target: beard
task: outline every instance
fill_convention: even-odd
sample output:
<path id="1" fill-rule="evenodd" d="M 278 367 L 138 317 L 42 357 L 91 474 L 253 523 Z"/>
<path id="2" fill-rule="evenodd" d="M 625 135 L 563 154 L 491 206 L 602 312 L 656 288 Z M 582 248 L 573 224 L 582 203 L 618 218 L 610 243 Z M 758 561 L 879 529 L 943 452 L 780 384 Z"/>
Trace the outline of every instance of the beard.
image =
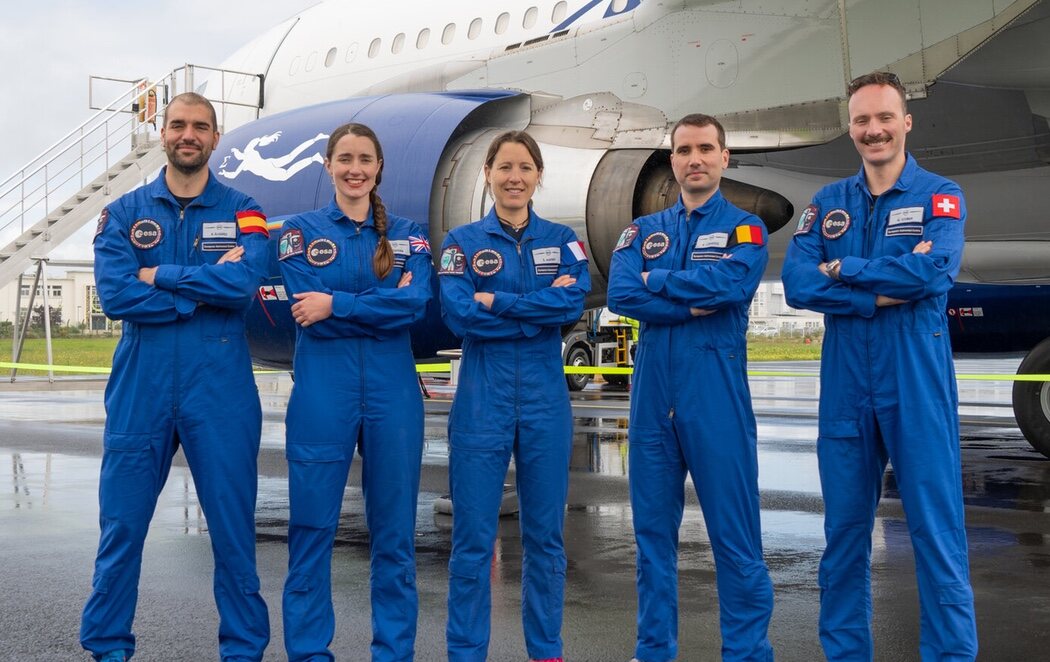
<path id="1" fill-rule="evenodd" d="M 165 151 L 170 165 L 183 174 L 189 176 L 197 173 L 207 166 L 208 159 L 210 155 L 210 151 L 202 148 L 200 152 L 190 156 L 186 156 L 179 153 L 177 144 L 169 147 L 165 146 Z"/>

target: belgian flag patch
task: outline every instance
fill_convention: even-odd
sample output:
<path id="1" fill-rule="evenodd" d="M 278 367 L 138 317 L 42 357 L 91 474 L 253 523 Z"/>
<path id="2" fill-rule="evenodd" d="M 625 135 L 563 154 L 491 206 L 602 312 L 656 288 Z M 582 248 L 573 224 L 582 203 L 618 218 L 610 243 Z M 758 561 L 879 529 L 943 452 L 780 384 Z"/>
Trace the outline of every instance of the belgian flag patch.
<path id="1" fill-rule="evenodd" d="M 732 246 L 742 244 L 755 244 L 760 246 L 764 245 L 762 230 L 761 226 L 755 225 L 742 225 L 736 227 L 734 231 L 730 236 L 728 246 Z"/>

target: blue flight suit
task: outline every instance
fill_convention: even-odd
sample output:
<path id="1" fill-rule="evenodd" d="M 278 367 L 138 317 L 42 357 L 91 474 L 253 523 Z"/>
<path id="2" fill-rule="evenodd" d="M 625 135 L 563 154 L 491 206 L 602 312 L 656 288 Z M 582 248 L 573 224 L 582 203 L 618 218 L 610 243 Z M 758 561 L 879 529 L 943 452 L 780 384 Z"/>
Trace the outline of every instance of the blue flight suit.
<path id="1" fill-rule="evenodd" d="M 572 417 L 563 365 L 560 327 L 579 320 L 590 284 L 587 259 L 572 229 L 540 218 L 530 210 L 530 220 L 519 242 L 506 233 L 493 211 L 479 221 L 452 229 L 444 241 L 439 270 L 443 318 L 450 329 L 464 341 L 459 383 L 449 418 L 450 484 L 454 511 L 447 628 L 449 661 L 486 661 L 491 621 L 490 573 L 505 478 L 512 454 L 515 462 L 523 552 L 522 617 L 527 653 L 535 660 L 562 656 L 561 630 L 566 562 L 562 533 L 567 491 L 572 432 Z M 473 299 L 475 291 L 495 294 L 491 310 Z M 567 287 L 550 286 L 562 274 L 570 274 L 577 282 Z"/>
<path id="2" fill-rule="evenodd" d="M 298 329 L 293 363 L 295 381 L 288 407 L 286 423 L 290 506 L 289 535 L 289 571 L 283 594 L 284 641 L 290 662 L 335 660 L 328 647 L 334 637 L 335 619 L 331 594 L 332 551 L 351 462 L 356 448 L 362 459 L 362 485 L 370 540 L 372 629 L 371 660 L 378 662 L 413 660 L 418 607 L 415 561 L 415 521 L 422 455 L 424 411 L 409 334 L 410 325 L 424 316 L 431 293 L 431 250 L 424 231 L 413 221 L 387 214 L 387 235 L 396 258 L 393 270 L 381 280 L 371 264 L 379 238 L 371 210 L 362 224 L 347 218 L 333 200 L 329 206 L 286 220 L 279 244 L 279 263 L 288 295 L 312 291 L 333 295 L 331 318 Z M 396 287 L 404 272 L 412 272 L 411 285 Z"/>
<path id="3" fill-rule="evenodd" d="M 94 242 L 96 284 L 100 301 L 107 317 L 124 321 L 105 395 L 106 419 L 99 494 L 101 535 L 91 593 L 83 612 L 80 635 L 82 646 L 97 657 L 115 649 L 134 653 L 135 639 L 132 628 L 144 540 L 175 451 L 181 444 L 193 476 L 195 490 L 207 521 L 215 560 L 214 593 L 220 617 L 219 648 L 222 661 L 261 660 L 269 638 L 269 621 L 256 570 L 254 517 L 257 488 L 257 460 L 261 427 L 261 410 L 245 334 L 245 314 L 262 280 L 268 242 L 265 220 L 254 200 L 218 182 L 211 172 L 205 190 L 183 210 L 165 184 L 165 168 L 153 182 L 121 197 L 103 210 Z M 215 264 L 235 244 L 246 249 L 239 263 Z M 153 286 L 137 280 L 139 268 L 158 266 Z"/>
<path id="4" fill-rule="evenodd" d="M 973 660 L 977 650 L 972 591 L 970 587 L 962 497 L 957 408 L 958 398 L 945 311 L 946 297 L 959 270 L 964 243 L 965 203 L 957 184 L 920 168 L 910 155 L 895 186 L 875 198 L 867 188 L 864 172 L 822 188 L 801 216 L 782 270 L 786 299 L 790 306 L 824 312 L 826 329 L 822 348 L 818 457 L 825 508 L 826 548 L 818 571 L 821 594 L 820 636 L 828 660 L 872 660 L 870 569 L 871 535 L 887 459 L 892 462 L 915 552 L 921 607 L 921 652 L 923 660 Z M 823 275 L 817 265 L 838 258 L 842 260 L 839 281 Z M 900 305 L 876 307 L 876 294 L 906 300 Z M 927 255 L 912 253 L 916 243 L 932 240 L 932 251 Z"/>
<path id="5" fill-rule="evenodd" d="M 704 205 L 688 213 L 681 200 L 669 209 L 637 219 L 622 235 L 612 256 L 608 293 L 610 309 L 640 321 L 640 340 L 636 354 L 629 427 L 629 483 L 637 548 L 638 632 L 635 656 L 645 662 L 663 662 L 677 657 L 678 619 L 677 550 L 684 505 L 684 481 L 688 470 L 699 498 L 716 563 L 724 660 L 773 660 L 773 652 L 766 635 L 773 605 L 772 587 L 762 553 L 757 457 L 757 434 L 747 376 L 746 337 L 749 307 L 768 260 L 765 228 L 758 218 L 737 208 L 716 192 Z M 705 316 L 693 316 L 690 307 L 715 311 Z M 640 276 L 649 271 L 647 284 Z"/>

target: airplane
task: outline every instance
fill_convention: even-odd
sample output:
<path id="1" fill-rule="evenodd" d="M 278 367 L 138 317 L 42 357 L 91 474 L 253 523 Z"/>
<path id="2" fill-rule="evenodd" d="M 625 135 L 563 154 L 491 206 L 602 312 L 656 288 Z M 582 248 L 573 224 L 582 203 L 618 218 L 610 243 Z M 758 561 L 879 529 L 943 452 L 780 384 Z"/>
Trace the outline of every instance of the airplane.
<path id="1" fill-rule="evenodd" d="M 484 190 L 482 163 L 490 139 L 506 129 L 527 129 L 541 144 L 547 171 L 534 203 L 542 216 L 571 226 L 589 249 L 593 287 L 587 307 L 604 306 L 610 256 L 620 232 L 633 218 L 672 205 L 679 193 L 669 166 L 669 129 L 678 118 L 693 111 L 716 115 L 726 127 L 731 160 L 721 185 L 726 198 L 761 217 L 771 233 L 769 279 L 777 279 L 793 221 L 823 183 L 857 172 L 859 161 L 847 134 L 846 87 L 853 77 L 879 69 L 896 72 L 907 88 L 915 125 L 908 139 L 909 150 L 925 167 L 959 181 L 968 199 L 967 242 L 963 269 L 948 302 L 953 348 L 959 352 L 1028 352 L 1018 372 L 1044 374 L 1050 371 L 1050 239 L 1044 193 L 1050 186 L 1050 0 L 904 0 L 889 6 L 877 0 L 506 0 L 495 3 L 353 3 L 328 0 L 304 10 L 247 43 L 193 88 L 220 103 L 222 138 L 209 164 L 221 180 L 256 198 L 270 217 L 276 244 L 282 218 L 327 204 L 333 191 L 322 165 L 327 132 L 350 120 L 366 123 L 377 132 L 386 153 L 382 197 L 390 211 L 421 222 L 435 250 L 451 228 L 483 216 L 491 204 Z M 295 330 L 273 249 L 269 276 L 248 316 L 252 357 L 262 365 L 290 368 Z M 1050 382 L 1016 382 L 1013 404 L 1019 427 L 1035 448 L 1050 457 Z M 421 358 L 459 344 L 442 323 L 436 296 L 425 318 L 413 328 L 413 350 Z"/>

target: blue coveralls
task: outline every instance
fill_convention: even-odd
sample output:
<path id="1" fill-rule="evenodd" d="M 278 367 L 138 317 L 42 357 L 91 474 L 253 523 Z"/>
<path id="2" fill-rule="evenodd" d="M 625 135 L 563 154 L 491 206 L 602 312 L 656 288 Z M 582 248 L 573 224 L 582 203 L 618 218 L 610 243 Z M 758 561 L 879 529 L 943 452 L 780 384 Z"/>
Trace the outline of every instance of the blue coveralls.
<path id="1" fill-rule="evenodd" d="M 132 629 L 143 546 L 150 521 L 179 444 L 183 448 L 207 522 L 215 560 L 214 593 L 220 617 L 219 648 L 222 661 L 261 660 L 269 638 L 268 612 L 261 596 L 255 561 L 255 512 L 261 411 L 245 335 L 244 316 L 261 281 L 268 242 L 263 219 L 254 200 L 218 182 L 211 173 L 203 193 L 183 210 L 165 185 L 165 168 L 155 181 L 114 201 L 102 213 L 94 244 L 96 281 L 101 304 L 108 317 L 124 321 L 105 395 L 106 419 L 99 494 L 101 535 L 91 594 L 82 612 L 81 645 L 97 657 L 113 650 L 135 651 Z M 215 264 L 226 251 L 239 244 L 246 250 L 240 262 Z M 138 280 L 139 268 L 158 266 L 154 287 Z M 240 226 L 237 213 L 262 219 L 254 226 Z"/>
<path id="2" fill-rule="evenodd" d="M 490 573 L 505 478 L 512 453 L 515 461 L 523 551 L 522 616 L 527 653 L 535 660 L 562 656 L 561 629 L 566 561 L 562 531 L 567 493 L 572 431 L 572 417 L 563 367 L 560 327 L 579 320 L 590 284 L 587 259 L 572 229 L 540 218 L 530 210 L 530 220 L 519 243 L 505 232 L 493 211 L 477 222 L 454 228 L 444 241 L 439 270 L 443 320 L 464 341 L 458 388 L 449 417 L 450 483 L 454 512 L 447 629 L 449 661 L 486 661 L 491 621 Z M 474 292 L 495 293 L 491 311 L 473 299 Z M 573 275 L 577 283 L 567 287 L 550 287 L 561 274 Z"/>
<path id="3" fill-rule="evenodd" d="M 414 221 L 387 214 L 387 236 L 396 257 L 392 273 L 380 280 L 371 266 L 378 239 L 372 211 L 361 225 L 347 218 L 334 201 L 327 207 L 293 217 L 284 223 L 278 250 L 282 275 L 289 296 L 311 290 L 333 295 L 332 317 L 298 329 L 294 360 L 295 384 L 288 404 L 286 453 L 289 467 L 289 573 L 284 587 L 283 612 L 285 645 L 290 662 L 335 660 L 328 648 L 336 628 L 331 593 L 332 551 L 349 471 L 355 448 L 361 456 L 366 520 L 370 537 L 372 630 L 371 659 L 376 662 L 413 660 L 418 604 L 415 577 L 415 525 L 423 442 L 423 405 L 410 341 L 409 326 L 424 315 L 431 293 L 431 254 L 426 235 Z M 405 271 L 412 272 L 411 284 L 401 289 L 396 286 Z"/>
<path id="4" fill-rule="evenodd" d="M 762 555 L 757 458 L 757 435 L 746 371 L 746 336 L 748 309 L 768 259 L 765 228 L 757 217 L 736 208 L 717 192 L 703 205 L 689 214 L 681 201 L 662 212 L 639 218 L 624 231 L 612 256 L 608 293 L 609 308 L 641 322 L 632 393 L 629 430 L 629 483 L 637 549 L 638 623 L 636 657 L 645 662 L 664 662 L 677 657 L 678 621 L 677 550 L 684 505 L 684 481 L 688 470 L 699 498 L 716 563 L 724 660 L 773 660 L 773 652 L 766 635 L 773 605 L 773 590 Z M 690 307 L 715 311 L 707 316 L 692 316 Z M 644 284 L 640 273 L 648 271 L 648 282 Z"/>
<path id="5" fill-rule="evenodd" d="M 887 459 L 892 462 L 915 552 L 921 607 L 921 653 L 923 661 L 972 660 L 978 648 L 968 566 L 958 441 L 957 393 L 945 312 L 946 296 L 959 269 L 964 243 L 965 202 L 957 184 L 922 169 L 910 155 L 896 185 L 875 199 L 867 188 L 864 172 L 822 188 L 802 215 L 782 268 L 786 299 L 791 306 L 825 312 L 818 444 L 817 449 L 825 509 L 826 548 L 818 571 L 821 594 L 820 635 L 826 656 L 832 660 L 872 660 L 870 567 L 871 535 Z M 819 272 L 819 263 L 841 258 L 840 281 Z M 906 300 L 900 305 L 875 307 L 876 294 Z M 932 240 L 932 251 L 927 255 L 912 253 L 916 243 Z"/>

